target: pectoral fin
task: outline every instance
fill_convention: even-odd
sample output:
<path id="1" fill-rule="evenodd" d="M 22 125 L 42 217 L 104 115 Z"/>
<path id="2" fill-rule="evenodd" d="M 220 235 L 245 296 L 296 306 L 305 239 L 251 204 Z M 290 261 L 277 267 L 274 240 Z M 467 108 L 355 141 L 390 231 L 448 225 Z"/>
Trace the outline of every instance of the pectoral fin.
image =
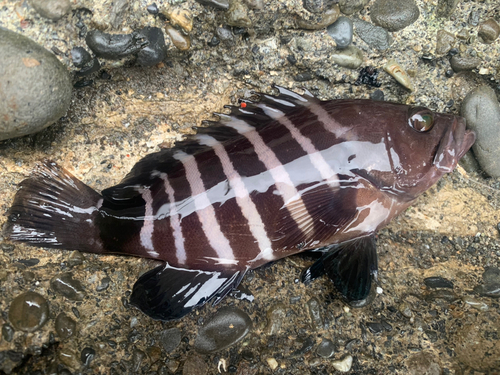
<path id="1" fill-rule="evenodd" d="M 372 277 L 377 277 L 377 257 L 374 236 L 367 236 L 337 245 L 333 245 L 329 251 L 324 254 L 321 258 L 303 272 L 301 278 L 303 282 L 309 282 L 326 273 L 334 283 L 335 287 L 352 306 L 360 306 L 366 300 L 370 293 L 372 282 Z"/>
<path id="2" fill-rule="evenodd" d="M 195 308 L 203 305 L 212 299 L 215 305 L 238 285 L 246 272 L 246 270 L 229 271 L 229 270 L 211 272 L 207 271 L 176 268 L 166 264 L 149 271 L 140 277 L 135 284 L 130 299 L 130 303 L 138 308 L 144 313 L 154 319 L 165 321 L 178 319 L 189 313 Z"/>

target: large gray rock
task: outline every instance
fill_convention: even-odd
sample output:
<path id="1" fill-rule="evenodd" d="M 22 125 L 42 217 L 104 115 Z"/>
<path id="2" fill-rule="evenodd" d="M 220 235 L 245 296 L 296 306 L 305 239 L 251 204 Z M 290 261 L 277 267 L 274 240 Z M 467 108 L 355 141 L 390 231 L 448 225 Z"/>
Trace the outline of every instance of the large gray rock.
<path id="1" fill-rule="evenodd" d="M 70 104 L 72 88 L 70 76 L 66 68 L 54 55 L 32 40 L 12 31 L 0 28 L 0 140 L 21 136 L 37 132 L 52 124 L 65 114 Z"/>
<path id="2" fill-rule="evenodd" d="M 416 21 L 420 14 L 419 9 L 414 0 L 376 0 L 374 4 L 371 7 L 371 19 L 373 23 L 384 28 L 389 31 L 398 31 L 408 26 Z"/>
<path id="3" fill-rule="evenodd" d="M 494 91 L 488 86 L 480 86 L 469 93 L 462 103 L 461 111 L 461 115 L 466 118 L 467 123 L 467 127 L 476 131 L 477 139 L 473 147 L 474 153 L 482 169 L 489 175 L 493 177 L 500 177 L 500 106 Z"/>

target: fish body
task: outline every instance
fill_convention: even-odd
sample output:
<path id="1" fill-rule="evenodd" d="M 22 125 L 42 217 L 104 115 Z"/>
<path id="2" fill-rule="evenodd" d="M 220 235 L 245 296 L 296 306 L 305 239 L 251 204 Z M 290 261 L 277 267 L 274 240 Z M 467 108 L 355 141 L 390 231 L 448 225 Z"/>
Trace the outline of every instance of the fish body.
<path id="1" fill-rule="evenodd" d="M 247 270 L 302 251 L 321 249 L 323 256 L 303 274 L 303 280 L 311 280 L 325 273 L 331 278 L 344 298 L 353 303 L 366 300 L 377 269 L 374 234 L 405 209 L 444 174 L 451 172 L 475 140 L 474 133 L 465 129 L 465 122 L 461 117 L 435 113 L 425 108 L 365 100 L 342 100 L 320 101 L 307 91 L 303 95 L 278 87 L 279 96 L 260 94 L 257 101 L 242 101 L 239 106 L 228 106 L 230 114 L 218 114 L 219 121 L 208 121 L 193 134 L 170 149 L 165 149 L 142 158 L 120 184 L 97 193 L 53 162 L 47 162 L 40 166 L 32 178 L 22 182 L 11 209 L 5 231 L 10 239 L 31 244 L 100 253 L 128 254 L 164 261 L 164 265 L 147 272 L 134 285 L 131 302 L 151 317 L 163 320 L 178 319 L 209 300 L 219 301 L 239 283 Z"/>

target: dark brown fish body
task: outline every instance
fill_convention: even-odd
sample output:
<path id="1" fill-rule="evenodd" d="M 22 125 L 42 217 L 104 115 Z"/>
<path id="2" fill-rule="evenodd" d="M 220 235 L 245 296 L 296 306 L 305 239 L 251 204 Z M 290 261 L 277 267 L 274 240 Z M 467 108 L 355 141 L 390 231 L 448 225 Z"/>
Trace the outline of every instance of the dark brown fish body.
<path id="1" fill-rule="evenodd" d="M 398 104 L 360 100 L 319 101 L 310 94 L 300 95 L 279 87 L 280 95 L 276 97 L 262 94 L 258 102 L 244 102 L 238 107 L 230 107 L 230 115 L 219 114 L 220 120 L 197 129 L 197 133 L 174 147 L 147 156 L 138 163 L 121 183 L 98 194 L 53 163 L 41 168 L 36 178 L 25 181 L 13 204 L 7 231 L 11 239 L 41 245 L 101 253 L 123 253 L 165 261 L 166 265 L 152 270 L 141 277 L 134 287 L 131 301 L 149 315 L 164 320 L 178 318 L 213 297 L 217 302 L 238 283 L 247 270 L 298 252 L 326 247 L 324 255 L 304 276 L 307 281 L 327 272 L 346 299 L 356 301 L 365 299 L 370 289 L 372 275 L 376 274 L 376 257 L 373 234 L 406 208 L 445 173 L 451 172 L 474 141 L 474 134 L 466 130 L 463 118 Z"/>

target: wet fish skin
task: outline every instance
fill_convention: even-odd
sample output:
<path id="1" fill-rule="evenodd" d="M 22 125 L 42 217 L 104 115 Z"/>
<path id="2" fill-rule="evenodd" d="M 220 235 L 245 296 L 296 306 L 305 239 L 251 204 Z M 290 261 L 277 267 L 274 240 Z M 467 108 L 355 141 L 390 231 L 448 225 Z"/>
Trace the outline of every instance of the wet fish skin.
<path id="1" fill-rule="evenodd" d="M 23 181 L 11 208 L 5 232 L 10 239 L 34 245 L 101 253 L 126 254 L 160 260 L 166 263 L 142 275 L 134 286 L 130 302 L 153 318 L 164 320 L 178 319 L 209 300 L 217 302 L 238 285 L 247 270 L 299 252 L 321 248 L 324 254 L 303 276 L 303 281 L 310 281 L 326 273 L 346 300 L 355 305 L 363 305 L 378 271 L 374 234 L 405 209 L 444 174 L 451 172 L 476 139 L 474 133 L 465 129 L 465 122 L 461 117 L 433 112 L 425 108 L 368 100 L 340 100 L 320 101 L 307 91 L 302 95 L 277 86 L 280 95 L 257 94 L 257 101 L 242 101 L 239 106 L 228 106 L 229 114 L 218 114 L 219 121 L 208 121 L 193 134 L 170 149 L 164 149 L 141 159 L 119 185 L 104 190 L 99 194 L 52 161 L 42 163 L 30 179 Z"/>

